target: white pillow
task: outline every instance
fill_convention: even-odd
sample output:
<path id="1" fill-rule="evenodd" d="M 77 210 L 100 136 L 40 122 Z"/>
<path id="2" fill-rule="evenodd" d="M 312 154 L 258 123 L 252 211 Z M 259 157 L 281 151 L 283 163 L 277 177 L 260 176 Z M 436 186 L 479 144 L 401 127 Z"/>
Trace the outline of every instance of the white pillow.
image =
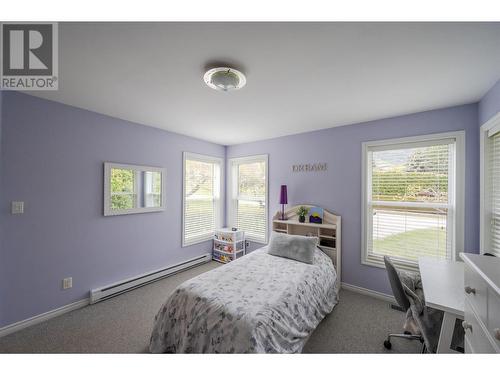
<path id="1" fill-rule="evenodd" d="M 318 243 L 318 237 L 309 237 L 305 236 L 284 234 L 285 233 L 272 232 L 270 242 L 268 248 L 268 254 L 291 259 L 310 264 L 314 263 L 313 262 L 315 249 Z"/>

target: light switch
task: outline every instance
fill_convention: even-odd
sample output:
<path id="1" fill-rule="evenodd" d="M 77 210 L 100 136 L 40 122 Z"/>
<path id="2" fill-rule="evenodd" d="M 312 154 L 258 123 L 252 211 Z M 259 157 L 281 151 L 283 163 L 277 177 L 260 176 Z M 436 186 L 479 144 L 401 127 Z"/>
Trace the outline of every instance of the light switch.
<path id="1" fill-rule="evenodd" d="M 23 214 L 24 212 L 24 202 L 22 201 L 12 201 L 11 206 L 11 214 Z"/>
<path id="2" fill-rule="evenodd" d="M 64 278 L 63 281 L 63 289 L 67 289 L 72 288 L 72 277 L 67 277 L 69 278 Z"/>

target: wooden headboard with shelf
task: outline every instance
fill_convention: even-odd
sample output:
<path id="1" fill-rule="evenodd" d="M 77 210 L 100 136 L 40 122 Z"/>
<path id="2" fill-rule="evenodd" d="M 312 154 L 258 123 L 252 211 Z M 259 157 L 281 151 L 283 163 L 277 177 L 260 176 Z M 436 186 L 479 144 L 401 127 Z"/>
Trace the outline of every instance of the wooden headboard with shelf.
<path id="1" fill-rule="evenodd" d="M 341 271 L 341 216 L 336 215 L 324 209 L 323 221 L 322 224 L 310 223 L 307 215 L 306 222 L 301 223 L 296 212 L 300 205 L 309 208 L 316 206 L 305 204 L 294 206 L 285 211 L 285 218 L 288 220 L 281 220 L 281 211 L 278 211 L 273 217 L 273 222 L 272 227 L 273 231 L 290 234 L 310 236 L 314 236 L 319 238 L 319 246 L 332 260 L 337 273 L 338 281 L 337 285 L 340 289 Z"/>

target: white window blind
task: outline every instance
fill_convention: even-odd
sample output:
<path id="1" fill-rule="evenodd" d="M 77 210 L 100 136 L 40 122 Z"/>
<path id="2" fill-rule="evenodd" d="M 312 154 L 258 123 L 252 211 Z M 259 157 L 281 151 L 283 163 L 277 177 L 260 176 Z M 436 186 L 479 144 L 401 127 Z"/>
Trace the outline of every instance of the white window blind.
<path id="1" fill-rule="evenodd" d="M 488 178 L 490 196 L 488 200 L 491 212 L 491 224 L 489 233 L 490 237 L 489 246 L 485 251 L 500 257 L 500 132 L 496 132 L 489 137 L 490 146 L 489 148 L 489 164 Z"/>
<path id="2" fill-rule="evenodd" d="M 183 204 L 184 208 L 183 221 L 183 246 L 190 245 L 211 239 L 216 228 L 221 226 L 221 181 L 222 159 L 196 154 L 184 153 L 184 197 Z"/>
<path id="3" fill-rule="evenodd" d="M 229 190 L 231 194 L 229 204 L 229 208 L 230 216 L 229 221 L 232 226 L 244 231 L 247 239 L 262 243 L 267 243 L 267 228 L 268 204 L 267 200 L 268 192 L 267 169 L 267 155 L 251 157 L 230 159 L 231 170 L 231 174 Z"/>
<path id="4" fill-rule="evenodd" d="M 414 267 L 419 257 L 428 256 L 445 259 L 453 259 L 456 245 L 455 241 L 456 189 L 456 141 L 453 137 L 409 142 L 377 142 L 373 145 L 365 145 L 365 169 L 364 246 L 364 264 L 382 265 L 384 255 L 388 255 L 399 264 Z"/>

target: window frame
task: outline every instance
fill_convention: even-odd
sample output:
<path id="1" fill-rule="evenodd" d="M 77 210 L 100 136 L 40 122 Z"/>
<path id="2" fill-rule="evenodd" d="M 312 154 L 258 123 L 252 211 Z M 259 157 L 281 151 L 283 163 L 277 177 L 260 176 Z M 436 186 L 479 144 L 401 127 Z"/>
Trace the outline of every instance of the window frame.
<path id="1" fill-rule="evenodd" d="M 186 196 L 185 192 L 186 184 L 186 160 L 193 160 L 208 163 L 218 163 L 220 172 L 219 181 L 219 199 L 215 199 L 215 229 L 219 228 L 223 226 L 223 200 L 224 172 L 225 167 L 224 158 L 189 152 L 183 152 L 182 181 L 182 231 L 181 235 L 182 239 L 182 247 L 186 247 L 205 242 L 213 238 L 213 234 L 197 238 L 194 240 L 187 240 L 185 236 L 185 229 L 186 221 L 185 217 L 186 203 Z"/>
<path id="2" fill-rule="evenodd" d="M 362 172 L 361 205 L 361 229 L 362 233 L 361 250 L 361 263 L 365 265 L 381 268 L 385 268 L 383 260 L 383 256 L 375 256 L 368 251 L 368 241 L 371 234 L 367 232 L 371 228 L 368 213 L 368 189 L 371 185 L 370 177 L 372 171 L 368 167 L 368 153 L 372 147 L 385 147 L 392 148 L 399 145 L 408 147 L 409 148 L 418 144 L 429 142 L 429 144 L 436 144 L 447 139 L 455 139 L 454 188 L 454 193 L 455 201 L 452 207 L 453 214 L 453 219 L 452 228 L 446 228 L 452 230 L 452 237 L 451 260 L 457 260 L 459 253 L 464 251 L 464 214 L 465 200 L 464 196 L 465 182 L 465 131 L 456 131 L 408 137 L 362 142 Z M 401 259 L 393 259 L 393 262 L 400 267 L 411 270 L 418 270 L 418 261 L 405 260 Z"/>
<path id="3" fill-rule="evenodd" d="M 237 167 L 241 164 L 249 164 L 255 162 L 264 162 L 266 170 L 265 175 L 266 180 L 265 183 L 266 190 L 265 195 L 265 232 L 264 239 L 255 237 L 245 232 L 245 239 L 261 244 L 267 244 L 269 236 L 269 158 L 269 154 L 260 154 L 258 155 L 253 155 L 241 157 L 229 158 L 228 161 L 228 172 L 227 195 L 227 225 L 231 227 L 237 227 L 237 202 L 239 198 L 235 193 L 239 183 L 234 184 L 235 172 Z"/>
<path id="4" fill-rule="evenodd" d="M 104 187 L 103 212 L 104 216 L 112 216 L 134 214 L 156 212 L 164 211 L 166 207 L 166 173 L 167 175 L 166 168 L 141 165 L 108 162 L 104 162 Z M 111 193 L 111 169 L 126 169 L 134 171 L 134 180 L 135 204 L 137 207 L 126 209 L 115 210 L 111 209 L 111 200 L 113 195 L 120 195 Z M 139 184 L 139 179 L 135 176 L 140 172 L 157 172 L 161 174 L 161 202 L 160 206 L 154 207 L 139 207 L 140 195 L 141 188 Z M 124 195 L 131 195 L 126 193 Z"/>
<path id="5" fill-rule="evenodd" d="M 490 224 L 486 224 L 491 222 L 491 207 L 489 198 L 491 195 L 488 182 L 490 176 L 488 172 L 489 170 L 488 159 L 487 157 L 490 150 L 489 133 L 491 131 L 495 132 L 500 129 L 500 112 L 498 112 L 481 126 L 480 127 L 480 210 L 480 254 L 491 252 L 490 247 L 491 247 Z"/>

